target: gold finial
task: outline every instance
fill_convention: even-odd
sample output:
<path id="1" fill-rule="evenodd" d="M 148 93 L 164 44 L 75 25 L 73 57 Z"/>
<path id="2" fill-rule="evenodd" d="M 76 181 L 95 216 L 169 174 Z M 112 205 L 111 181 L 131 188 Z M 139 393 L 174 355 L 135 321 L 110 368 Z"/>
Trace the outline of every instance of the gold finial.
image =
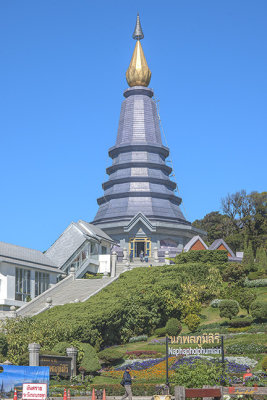
<path id="1" fill-rule="evenodd" d="M 151 72 L 147 64 L 144 54 L 140 41 L 144 36 L 142 30 L 140 22 L 139 13 L 137 16 L 137 20 L 134 35 L 133 33 L 133 38 L 137 40 L 130 64 L 126 73 L 126 77 L 129 87 L 138 86 L 143 86 L 148 87 L 151 77 Z"/>

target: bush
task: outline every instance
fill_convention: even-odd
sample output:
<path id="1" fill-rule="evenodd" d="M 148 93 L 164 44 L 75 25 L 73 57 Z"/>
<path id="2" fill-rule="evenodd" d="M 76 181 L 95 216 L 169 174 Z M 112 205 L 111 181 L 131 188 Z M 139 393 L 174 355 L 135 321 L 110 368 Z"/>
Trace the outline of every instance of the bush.
<path id="1" fill-rule="evenodd" d="M 244 282 L 246 274 L 244 267 L 241 264 L 231 263 L 222 271 L 222 275 L 223 279 L 225 282 L 236 283 L 242 284 Z"/>
<path id="2" fill-rule="evenodd" d="M 139 397 L 147 396 L 151 396 L 155 395 L 156 392 L 157 394 L 159 384 L 158 386 L 152 383 L 138 383 L 134 382 L 132 386 L 132 391 L 134 396 L 141 396 Z M 124 394 L 125 390 L 120 384 L 107 384 L 103 383 L 105 384 L 92 384 L 91 387 L 92 389 L 95 388 L 95 390 L 103 390 L 105 387 L 106 394 L 109 396 L 121 396 Z M 173 389 L 171 386 L 171 393 L 173 393 Z"/>
<path id="3" fill-rule="evenodd" d="M 267 279 L 258 279 L 254 280 L 251 280 L 253 281 L 247 280 L 245 280 L 244 285 L 246 287 L 266 287 L 267 285 Z"/>
<path id="4" fill-rule="evenodd" d="M 191 332 L 196 331 L 196 330 L 200 324 L 201 320 L 199 316 L 195 314 L 188 314 L 184 319 L 184 323 L 186 324 L 188 328 Z"/>
<path id="5" fill-rule="evenodd" d="M 227 251 L 219 250 L 200 250 L 198 251 L 194 251 L 184 252 L 180 254 L 175 257 L 175 263 L 178 264 L 192 263 L 217 264 L 228 263 L 228 260 Z"/>
<path id="6" fill-rule="evenodd" d="M 86 372 L 93 373 L 97 371 L 101 368 L 95 349 L 89 344 L 87 343 L 80 343 L 80 345 L 84 352 L 84 355 L 80 364 L 80 368 L 83 368 Z"/>
<path id="7" fill-rule="evenodd" d="M 141 358 L 141 359 L 148 358 L 161 358 L 162 356 L 162 354 L 156 351 L 155 351 L 138 350 L 134 351 L 127 351 L 126 354 L 125 354 L 128 359 L 132 359 Z"/>
<path id="8" fill-rule="evenodd" d="M 119 350 L 114 348 L 107 348 L 98 353 L 98 358 L 105 363 L 110 363 L 115 362 L 121 359 L 122 359 L 123 355 L 122 351 Z"/>
<path id="9" fill-rule="evenodd" d="M 191 363 L 186 363 L 182 365 L 176 370 L 174 375 L 172 378 L 175 383 L 180 386 L 184 386 L 188 388 L 199 388 L 205 385 L 213 386 L 220 384 L 221 380 L 227 380 L 227 376 L 224 374 L 222 365 L 219 363 L 214 363 L 204 360 L 196 360 L 192 367 Z"/>
<path id="10" fill-rule="evenodd" d="M 219 299 L 215 299 L 211 301 L 210 306 L 213 308 L 219 308 L 219 304 L 222 303 L 220 302 L 224 300 Z"/>
<path id="11" fill-rule="evenodd" d="M 181 324 L 177 318 L 170 318 L 167 323 L 166 326 L 166 333 L 171 336 L 175 336 L 179 334 L 180 333 L 182 329 L 182 325 Z"/>
<path id="12" fill-rule="evenodd" d="M 227 354 L 241 355 L 252 354 L 259 354 L 264 353 L 267 351 L 267 347 L 264 345 L 257 344 L 253 343 L 237 343 L 228 346 L 227 345 L 225 349 Z"/>
<path id="13" fill-rule="evenodd" d="M 6 336 L 4 333 L 0 333 L 0 354 L 3 354 L 1 355 L 6 356 L 7 354 L 8 348 L 8 344 Z"/>
<path id="14" fill-rule="evenodd" d="M 252 324 L 253 320 L 252 318 L 235 318 L 229 322 L 229 326 L 233 328 L 239 328 L 249 326 Z"/>
<path id="15" fill-rule="evenodd" d="M 265 279 L 267 276 L 266 270 L 260 269 L 258 269 L 258 270 L 254 272 L 250 272 L 248 275 L 248 279 L 250 280 Z"/>
<path id="16" fill-rule="evenodd" d="M 154 333 L 157 337 L 161 337 L 166 335 L 166 327 L 161 327 L 163 328 L 159 328 L 155 329 Z"/>
<path id="17" fill-rule="evenodd" d="M 239 311 L 239 309 L 237 301 L 231 300 L 224 300 L 219 304 L 220 316 L 221 317 L 229 318 L 231 321 L 232 317 L 233 317 L 237 315 Z"/>
<path id="18" fill-rule="evenodd" d="M 246 327 L 232 328 L 228 328 L 228 330 L 226 330 L 230 333 L 240 333 L 249 331 L 249 327 L 248 326 Z"/>
<path id="19" fill-rule="evenodd" d="M 265 371 L 267 371 L 267 356 L 265 356 L 262 362 L 262 369 Z"/>
<path id="20" fill-rule="evenodd" d="M 143 341 L 147 341 L 148 337 L 147 335 L 139 335 L 141 336 L 132 337 L 129 339 L 129 343 L 131 343 Z"/>
<path id="21" fill-rule="evenodd" d="M 267 303 L 262 302 L 258 301 L 254 301 L 251 305 L 251 307 L 250 308 L 252 317 L 258 320 L 263 320 L 267 319 Z"/>

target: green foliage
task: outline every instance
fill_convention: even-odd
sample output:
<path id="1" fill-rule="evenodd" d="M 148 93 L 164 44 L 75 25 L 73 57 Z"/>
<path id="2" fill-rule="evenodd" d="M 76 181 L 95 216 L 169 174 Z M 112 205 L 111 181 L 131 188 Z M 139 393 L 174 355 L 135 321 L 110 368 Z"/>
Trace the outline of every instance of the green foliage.
<path id="1" fill-rule="evenodd" d="M 265 356 L 262 362 L 262 369 L 265 371 L 267 371 L 267 356 Z"/>
<path id="2" fill-rule="evenodd" d="M 93 373 L 97 371 L 101 368 L 95 349 L 89 344 L 87 343 L 81 343 L 80 346 L 82 349 L 84 353 L 83 357 L 80 364 L 80 368 L 84 369 L 86 373 Z"/>
<path id="3" fill-rule="evenodd" d="M 225 347 L 226 353 L 227 355 L 231 354 L 236 355 L 259 354 L 264 353 L 267 351 L 267 347 L 264 345 L 252 343 L 236 343 Z"/>
<path id="4" fill-rule="evenodd" d="M 229 326 L 235 328 L 237 328 L 249 326 L 252 324 L 253 320 L 252 318 L 234 318 L 229 322 Z"/>
<path id="5" fill-rule="evenodd" d="M 251 289 L 242 288 L 239 292 L 237 298 L 237 300 L 241 308 L 245 308 L 249 315 L 249 310 L 252 303 L 256 298 L 257 297 L 254 291 L 250 290 Z"/>
<path id="6" fill-rule="evenodd" d="M 251 304 L 250 309 L 252 317 L 258 320 L 266 320 L 267 318 L 267 303 L 266 303 L 259 301 L 255 301 Z"/>
<path id="7" fill-rule="evenodd" d="M 184 322 L 187 326 L 190 331 L 196 331 L 196 330 L 200 324 L 201 320 L 199 316 L 193 313 L 189 313 L 184 319 Z"/>
<path id="8" fill-rule="evenodd" d="M 3 330 L 6 334 L 8 345 L 8 349 L 7 358 L 16 365 L 19 361 L 21 356 L 28 351 L 28 344 L 34 342 L 39 343 L 44 350 L 50 350 L 60 339 L 60 338 L 68 335 L 67 330 L 63 331 L 62 327 L 52 321 L 44 320 L 41 324 L 40 322 L 30 318 L 18 318 L 14 319 L 7 319 L 2 323 Z"/>
<path id="9" fill-rule="evenodd" d="M 219 304 L 220 316 L 221 317 L 229 318 L 231 321 L 232 317 L 233 317 L 237 315 L 239 311 L 238 303 L 236 301 L 232 300 L 224 300 Z"/>
<path id="10" fill-rule="evenodd" d="M 237 283 L 241 284 L 244 282 L 246 275 L 245 269 L 243 265 L 235 263 L 229 263 L 226 268 L 222 271 L 222 277 L 225 282 L 233 283 Z"/>
<path id="11" fill-rule="evenodd" d="M 245 280 L 244 285 L 246 287 L 267 287 L 267 279 L 257 279 L 255 280 L 251 280 L 253 281 L 247 280 Z"/>
<path id="12" fill-rule="evenodd" d="M 154 330 L 154 334 L 158 337 L 161 337 L 166 335 L 166 327 L 161 327 L 163 328 L 158 328 Z"/>
<path id="13" fill-rule="evenodd" d="M 7 354 L 8 348 L 8 344 L 6 335 L 4 333 L 0 332 L 0 354 L 3 354 L 1 355 L 6 356 Z"/>
<path id="14" fill-rule="evenodd" d="M 134 396 L 140 396 L 138 397 L 149 396 L 153 396 L 157 392 L 157 388 L 155 384 L 151 383 L 142 383 L 134 382 L 132 386 L 132 391 Z M 92 384 L 90 389 L 95 388 L 95 390 L 101 390 L 105 389 L 107 397 L 108 396 L 121 396 L 125 393 L 125 389 L 118 383 L 116 384 L 103 383 L 99 384 Z"/>
<path id="15" fill-rule="evenodd" d="M 122 359 L 123 355 L 122 351 L 119 350 L 115 348 L 107 348 L 98 353 L 98 358 L 105 363 L 112 363 Z"/>
<path id="16" fill-rule="evenodd" d="M 98 273 L 94 274 L 87 272 L 83 277 L 83 279 L 102 279 L 104 275 L 103 273 Z"/>
<path id="17" fill-rule="evenodd" d="M 247 276 L 248 279 L 250 280 L 263 279 L 267 278 L 267 270 L 262 269 L 258 269 L 257 271 L 250 272 Z"/>
<path id="18" fill-rule="evenodd" d="M 139 342 L 142 341 L 140 342 L 144 341 L 147 341 L 148 337 L 147 335 L 141 335 L 139 336 L 132 337 L 129 339 L 129 343 Z"/>
<path id="19" fill-rule="evenodd" d="M 229 217 L 221 214 L 217 211 L 210 213 L 206 215 L 203 219 L 194 221 L 192 225 L 207 232 L 207 241 L 210 245 L 211 244 L 217 239 L 224 238 L 229 235 L 228 234 L 229 230 L 229 226 L 231 225 L 231 221 Z"/>
<path id="20" fill-rule="evenodd" d="M 256 257 L 255 262 L 258 268 L 264 270 L 262 271 L 267 271 L 267 256 L 266 249 L 263 247 L 258 247 L 256 253 Z"/>
<path id="21" fill-rule="evenodd" d="M 192 366 L 189 362 L 180 366 L 175 372 L 173 378 L 172 378 L 176 385 L 183 386 L 190 388 L 200 388 L 205 385 L 213 386 L 215 385 L 219 385 L 223 377 L 225 381 L 229 378 L 223 373 L 222 365 L 206 361 L 198 360 Z"/>
<path id="22" fill-rule="evenodd" d="M 168 335 L 173 336 L 179 335 L 182 329 L 182 325 L 181 324 L 177 318 L 170 318 L 167 323 L 166 326 L 166 331 Z"/>
<path id="23" fill-rule="evenodd" d="M 194 251 L 184 252 L 180 254 L 175 257 L 175 263 L 177 264 L 194 263 L 214 264 L 216 265 L 228 262 L 227 251 L 217 250 L 200 250 L 198 251 Z"/>
<path id="24" fill-rule="evenodd" d="M 257 270 L 256 269 L 254 262 L 254 255 L 251 240 L 248 244 L 248 246 L 245 246 L 244 250 L 244 254 L 242 262 L 244 269 L 247 273 L 253 271 Z"/>

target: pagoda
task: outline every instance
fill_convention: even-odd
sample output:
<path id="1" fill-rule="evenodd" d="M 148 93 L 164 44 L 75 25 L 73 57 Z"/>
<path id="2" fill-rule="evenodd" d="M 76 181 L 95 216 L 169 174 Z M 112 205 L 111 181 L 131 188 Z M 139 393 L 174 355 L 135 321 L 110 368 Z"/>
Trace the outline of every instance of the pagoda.
<path id="1" fill-rule="evenodd" d="M 150 257 L 153 253 L 153 249 L 164 250 L 168 249 L 173 255 L 182 251 L 185 244 L 194 236 L 202 232 L 191 225 L 185 218 L 180 208 L 182 199 L 175 194 L 176 183 L 171 180 L 172 168 L 166 164 L 166 159 L 169 155 L 169 150 L 162 142 L 159 121 L 156 104 L 153 98 L 154 94 L 153 90 L 148 87 L 151 77 L 151 72 L 149 68 L 140 42 L 144 36 L 138 14 L 133 37 L 136 42 L 131 61 L 126 74 L 126 79 L 129 86 L 123 93 L 125 99 L 122 103 L 116 142 L 115 146 L 109 149 L 109 154 L 113 164 L 106 169 L 109 178 L 102 186 L 105 194 L 97 200 L 99 207 L 93 223 L 105 231 L 117 243 L 118 249 L 126 249 L 131 258 L 138 257 L 142 251 Z"/>

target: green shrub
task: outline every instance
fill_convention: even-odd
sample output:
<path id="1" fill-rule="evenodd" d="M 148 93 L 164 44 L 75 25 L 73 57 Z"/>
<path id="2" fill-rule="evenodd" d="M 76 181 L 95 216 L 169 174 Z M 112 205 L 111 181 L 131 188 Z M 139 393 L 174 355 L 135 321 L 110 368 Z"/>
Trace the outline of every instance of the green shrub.
<path id="1" fill-rule="evenodd" d="M 110 363 L 115 362 L 121 359 L 122 359 L 123 355 L 122 351 L 119 350 L 115 348 L 107 348 L 98 353 L 98 358 L 105 363 Z"/>
<path id="2" fill-rule="evenodd" d="M 246 287 L 267 287 L 267 279 L 258 279 L 254 280 L 245 280 L 244 285 Z"/>
<path id="3" fill-rule="evenodd" d="M 101 368 L 95 349 L 89 344 L 87 343 L 81 343 L 80 345 L 84 352 L 84 354 L 80 364 L 80 368 L 83 368 L 86 372 L 93 373 L 97 371 Z"/>
<path id="4" fill-rule="evenodd" d="M 264 279 L 267 278 L 267 275 L 266 270 L 260 269 L 258 269 L 258 270 L 254 272 L 250 272 L 247 277 L 250 280 Z"/>
<path id="5" fill-rule="evenodd" d="M 217 250 L 200 250 L 198 251 L 194 251 L 184 252 L 180 254 L 175 257 L 175 263 L 178 264 L 192 263 L 217 264 L 227 263 L 228 261 L 227 251 Z"/>
<path id="6" fill-rule="evenodd" d="M 66 356 L 66 349 L 72 346 L 69 342 L 60 342 L 58 343 L 54 346 L 53 351 L 57 352 L 62 355 Z"/>
<path id="7" fill-rule="evenodd" d="M 166 335 L 166 327 L 161 327 L 163 328 L 159 328 L 155 329 L 154 333 L 157 337 L 161 337 Z"/>
<path id="8" fill-rule="evenodd" d="M 267 319 L 267 303 L 262 302 L 258 301 L 254 301 L 251 305 L 251 307 L 250 308 L 252 317 L 258 320 L 263 320 Z"/>
<path id="9" fill-rule="evenodd" d="M 229 263 L 227 267 L 222 271 L 222 275 L 223 279 L 225 282 L 236 283 L 242 284 L 244 282 L 246 275 L 245 269 L 244 268 L 241 264 L 233 263 Z"/>
<path id="10" fill-rule="evenodd" d="M 229 318 L 230 319 L 238 314 L 239 310 L 239 309 L 237 301 L 231 300 L 224 300 L 219 304 L 220 316 L 221 317 Z"/>
<path id="11" fill-rule="evenodd" d="M 129 343 L 131 343 L 143 341 L 147 341 L 148 337 L 147 335 L 139 335 L 141 336 L 132 337 L 129 339 Z"/>
<path id="12" fill-rule="evenodd" d="M 156 394 L 154 393 L 157 393 L 159 385 L 155 385 L 155 383 L 140 383 L 134 382 L 132 386 L 132 391 L 134 396 L 141 396 L 139 397 L 148 396 L 152 396 Z M 121 396 L 124 394 L 125 390 L 120 384 L 108 384 L 103 383 L 105 384 L 93 384 L 91 385 L 91 389 L 95 388 L 95 390 L 103 390 L 105 387 L 106 395 L 111 396 Z M 173 388 L 171 385 L 170 392 L 173 393 Z"/>
<path id="13" fill-rule="evenodd" d="M 252 318 L 234 318 L 229 322 L 229 326 L 233 328 L 240 328 L 244 327 L 249 326 L 252 324 L 253 320 Z"/>
<path id="14" fill-rule="evenodd" d="M 174 377 L 173 375 L 172 379 L 178 386 L 184 386 L 188 388 L 200 388 L 205 385 L 213 386 L 220 384 L 221 379 L 228 380 L 228 376 L 223 372 L 223 368 L 221 364 L 213 363 L 205 360 L 197 360 L 192 364 L 190 363 L 179 366 L 175 371 Z"/>
<path id="15" fill-rule="evenodd" d="M 227 331 L 230 333 L 240 333 L 249 331 L 249 327 L 247 325 L 247 327 L 231 328 L 229 327 Z"/>
<path id="16" fill-rule="evenodd" d="M 210 304 L 211 307 L 214 308 L 219 308 L 219 305 L 221 301 L 224 301 L 221 299 L 213 299 Z"/>
<path id="17" fill-rule="evenodd" d="M 267 371 L 267 356 L 265 356 L 262 362 L 262 369 L 265 371 Z"/>
<path id="18" fill-rule="evenodd" d="M 188 314 L 183 320 L 185 324 L 186 324 L 188 328 L 191 332 L 196 331 L 196 330 L 200 324 L 201 320 L 199 316 L 195 314 Z"/>
<path id="19" fill-rule="evenodd" d="M 267 347 L 264 345 L 257 344 L 253 343 L 237 343 L 228 346 L 227 345 L 225 349 L 227 354 L 239 355 L 254 354 L 259 354 L 264 353 L 267 351 Z"/>
<path id="20" fill-rule="evenodd" d="M 170 318 L 167 323 L 166 326 L 166 333 L 171 336 L 175 336 L 179 334 L 180 333 L 182 329 L 182 325 L 181 324 L 177 318 Z"/>
<path id="21" fill-rule="evenodd" d="M 8 344 L 7 339 L 5 334 L 0 332 L 0 354 L 3 354 L 1 355 L 6 356 L 7 354 L 8 348 Z"/>

